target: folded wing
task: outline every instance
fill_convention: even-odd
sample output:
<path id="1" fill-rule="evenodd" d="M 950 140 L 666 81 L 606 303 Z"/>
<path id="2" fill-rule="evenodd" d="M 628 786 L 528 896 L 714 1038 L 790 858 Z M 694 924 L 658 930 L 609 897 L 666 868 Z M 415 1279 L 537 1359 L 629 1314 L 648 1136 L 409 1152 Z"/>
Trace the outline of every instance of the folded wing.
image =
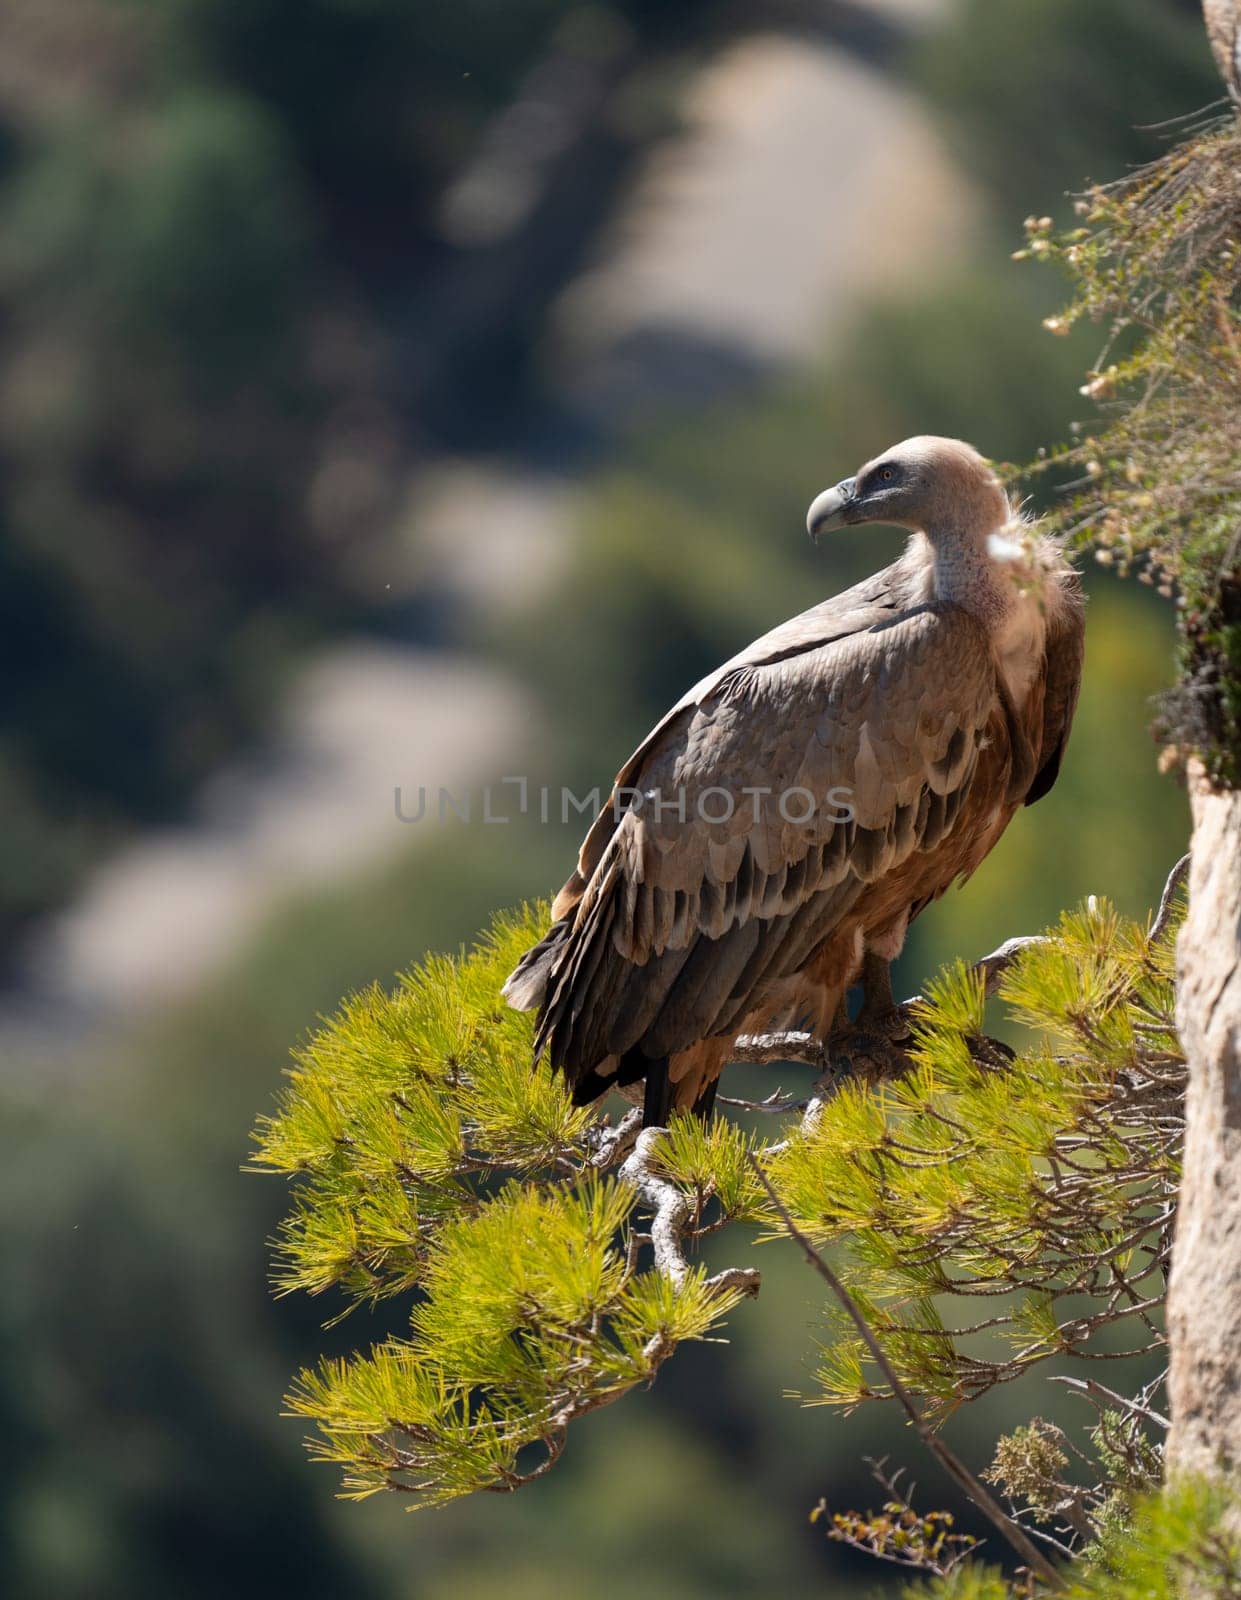
<path id="1" fill-rule="evenodd" d="M 557 925 L 516 971 L 506 991 L 514 1003 L 541 1007 L 537 1039 L 584 1100 L 602 1091 L 623 1057 L 659 1058 L 728 1032 L 789 974 L 804 968 L 869 886 L 920 852 L 931 852 L 953 829 L 980 770 L 1004 790 L 1009 775 L 978 761 L 998 699 L 991 647 L 981 623 L 952 604 L 907 605 L 908 594 L 881 577 L 777 630 L 698 686 L 669 714 L 619 774 L 613 807 L 603 812 L 583 845 L 578 870 L 556 902 Z"/>

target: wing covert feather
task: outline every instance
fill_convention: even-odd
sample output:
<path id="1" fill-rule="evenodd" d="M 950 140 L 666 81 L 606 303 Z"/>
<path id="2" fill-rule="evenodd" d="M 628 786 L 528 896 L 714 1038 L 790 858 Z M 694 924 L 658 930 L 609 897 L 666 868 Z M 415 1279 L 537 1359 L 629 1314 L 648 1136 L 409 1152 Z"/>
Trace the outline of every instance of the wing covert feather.
<path id="1" fill-rule="evenodd" d="M 702 934 L 714 939 L 750 918 L 783 915 L 849 876 L 867 882 L 949 830 L 972 774 L 996 693 L 992 652 L 981 624 L 956 606 L 936 604 L 765 664 L 745 663 L 659 730 L 623 776 L 643 800 L 616 823 L 606 851 L 625 884 L 622 913 L 610 930 L 617 953 L 639 965 Z"/>

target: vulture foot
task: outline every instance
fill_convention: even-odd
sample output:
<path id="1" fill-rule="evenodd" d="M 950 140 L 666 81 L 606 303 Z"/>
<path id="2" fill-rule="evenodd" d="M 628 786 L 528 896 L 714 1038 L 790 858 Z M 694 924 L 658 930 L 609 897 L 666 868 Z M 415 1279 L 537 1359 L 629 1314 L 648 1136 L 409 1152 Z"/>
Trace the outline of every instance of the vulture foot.
<path id="1" fill-rule="evenodd" d="M 861 1017 L 846 1029 L 834 1029 L 823 1045 L 833 1070 L 872 1083 L 900 1077 L 912 1067 L 912 1004 L 906 1004 L 875 1016 L 863 1025 Z M 969 1038 L 970 1055 L 981 1068 L 1004 1072 L 1015 1058 L 1015 1052 L 1003 1041 L 981 1034 Z"/>
<path id="2" fill-rule="evenodd" d="M 898 1004 L 894 999 L 889 960 L 870 948 L 864 954 L 859 978 L 863 991 L 863 1003 L 857 1015 L 850 1023 L 838 1018 L 825 1045 L 831 1061 L 845 1064 L 850 1074 L 871 1082 L 900 1075 L 910 1067 L 908 1050 L 913 1041 L 909 1007 Z"/>
<path id="3" fill-rule="evenodd" d="M 912 1062 L 908 1052 L 913 1040 L 907 1016 L 901 1008 L 892 1008 L 889 1012 L 875 1017 L 864 1025 L 860 1019 L 847 1030 L 834 1032 L 826 1042 L 826 1050 L 833 1067 L 842 1068 L 851 1076 L 870 1082 L 899 1077 L 911 1068 Z"/>

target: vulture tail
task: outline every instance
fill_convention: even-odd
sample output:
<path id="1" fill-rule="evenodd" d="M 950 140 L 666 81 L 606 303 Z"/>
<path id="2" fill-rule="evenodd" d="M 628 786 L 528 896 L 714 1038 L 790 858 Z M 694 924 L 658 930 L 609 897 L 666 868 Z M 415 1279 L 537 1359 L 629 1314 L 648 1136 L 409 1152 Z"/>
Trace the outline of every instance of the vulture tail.
<path id="1" fill-rule="evenodd" d="M 567 918 L 555 924 L 546 935 L 523 956 L 504 984 L 501 992 L 510 1005 L 521 1012 L 537 1009 L 544 1001 L 549 981 L 567 942 L 571 922 Z"/>

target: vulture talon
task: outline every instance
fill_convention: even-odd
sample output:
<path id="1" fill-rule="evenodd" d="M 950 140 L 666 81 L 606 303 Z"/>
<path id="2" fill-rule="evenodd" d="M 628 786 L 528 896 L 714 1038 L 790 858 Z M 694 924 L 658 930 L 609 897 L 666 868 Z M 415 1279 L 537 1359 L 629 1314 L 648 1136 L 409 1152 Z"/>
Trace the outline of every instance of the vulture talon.
<path id="1" fill-rule="evenodd" d="M 849 1075 L 868 1083 L 875 1083 L 900 1077 L 911 1068 L 912 1062 L 906 1047 L 912 1044 L 912 1037 L 906 1032 L 903 1036 L 889 1037 L 881 1033 L 856 1029 L 838 1045 L 832 1041 L 832 1058 L 834 1063 L 838 1060 L 845 1064 Z"/>
<path id="2" fill-rule="evenodd" d="M 912 534 L 904 553 L 884 570 L 772 630 L 688 691 L 623 766 L 555 904 L 555 926 L 523 959 L 504 987 L 511 1005 L 538 1012 L 534 1048 L 563 1073 L 577 1104 L 643 1081 L 643 1124 L 664 1126 L 672 1113 L 712 1114 L 715 1083 L 738 1036 L 769 1033 L 780 1017 L 833 1018 L 828 1050 L 870 1079 L 901 1071 L 911 1033 L 908 1013 L 894 1005 L 888 967 L 911 919 L 984 860 L 1020 807 L 1040 799 L 1056 780 L 1076 705 L 1082 665 L 1084 616 L 1080 581 L 1056 544 L 1023 520 L 985 460 L 961 441 L 922 435 L 883 452 L 813 502 L 806 522 L 812 537 L 872 521 L 903 526 Z M 848 1027 L 843 998 L 860 980 L 863 1008 Z"/>

